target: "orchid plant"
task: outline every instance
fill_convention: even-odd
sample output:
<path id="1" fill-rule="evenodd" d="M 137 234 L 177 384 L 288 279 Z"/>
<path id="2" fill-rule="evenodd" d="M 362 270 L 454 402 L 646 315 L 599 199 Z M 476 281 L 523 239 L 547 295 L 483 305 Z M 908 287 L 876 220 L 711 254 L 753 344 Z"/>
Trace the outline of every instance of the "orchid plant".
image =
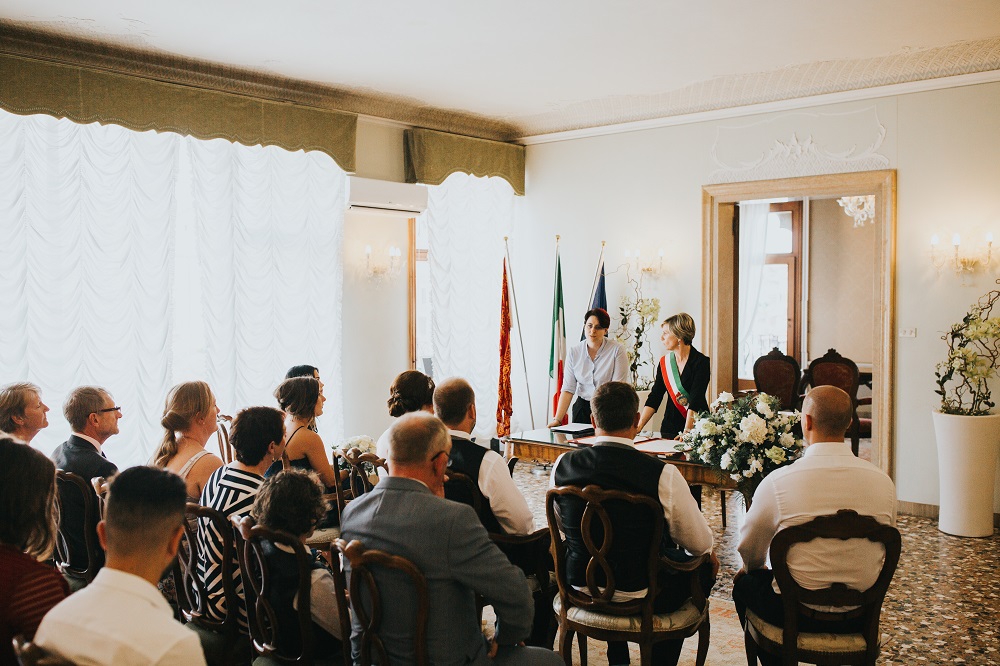
<path id="1" fill-rule="evenodd" d="M 1000 299 L 1000 290 L 994 289 L 983 296 L 971 308 L 962 321 L 953 325 L 942 337 L 948 347 L 948 353 L 945 360 L 936 365 L 937 394 L 941 396 L 940 412 L 948 414 L 978 416 L 990 414 L 995 404 L 992 400 L 989 380 L 996 375 L 1000 358 L 1000 316 L 993 316 L 993 308 Z"/>
<path id="2" fill-rule="evenodd" d="M 653 378 L 640 372 L 643 366 L 653 367 L 652 351 L 647 339 L 648 331 L 658 319 L 660 314 L 660 302 L 658 298 L 644 298 L 642 294 L 641 275 L 639 281 L 627 276 L 628 282 L 635 296 L 626 295 L 621 298 L 619 310 L 619 325 L 615 332 L 615 338 L 625 345 L 628 356 L 631 381 L 636 390 L 648 390 L 653 382 Z"/>

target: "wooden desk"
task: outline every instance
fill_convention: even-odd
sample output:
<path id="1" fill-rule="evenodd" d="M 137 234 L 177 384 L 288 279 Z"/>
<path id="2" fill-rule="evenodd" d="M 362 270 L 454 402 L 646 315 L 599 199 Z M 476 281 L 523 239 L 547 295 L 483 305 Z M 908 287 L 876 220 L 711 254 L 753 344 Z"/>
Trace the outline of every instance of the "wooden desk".
<path id="1" fill-rule="evenodd" d="M 537 429 L 511 434 L 510 441 L 513 447 L 513 455 L 523 459 L 529 459 L 553 463 L 561 454 L 584 447 L 570 442 L 571 436 L 546 429 Z M 669 456 L 658 455 L 657 457 L 676 467 L 690 485 L 705 485 L 726 490 L 736 490 L 736 483 L 729 477 L 705 465 Z"/>

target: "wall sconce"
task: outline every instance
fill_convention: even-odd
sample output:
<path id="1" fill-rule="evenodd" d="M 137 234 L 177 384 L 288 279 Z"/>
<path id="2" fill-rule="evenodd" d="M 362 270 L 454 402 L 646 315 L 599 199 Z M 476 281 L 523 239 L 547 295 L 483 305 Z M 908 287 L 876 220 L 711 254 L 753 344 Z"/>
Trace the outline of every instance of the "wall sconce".
<path id="1" fill-rule="evenodd" d="M 636 249 L 634 254 L 627 250 L 624 254 L 626 262 L 631 267 L 635 267 L 640 273 L 655 276 L 661 274 L 663 270 L 663 260 L 665 255 L 664 248 L 659 248 L 656 261 L 644 265 L 641 260 L 640 250 Z"/>
<path id="2" fill-rule="evenodd" d="M 860 196 L 842 197 L 837 199 L 837 203 L 843 208 L 845 214 L 853 218 L 855 228 L 864 226 L 865 222 L 874 223 L 875 209 L 875 195 L 868 195 L 866 196 Z"/>
<path id="3" fill-rule="evenodd" d="M 395 278 L 399 273 L 401 269 L 401 249 L 394 246 L 388 247 L 388 263 L 382 263 L 374 261 L 372 255 L 372 249 L 371 245 L 365 245 L 366 273 L 369 280 L 379 283 Z"/>
<path id="4" fill-rule="evenodd" d="M 981 266 L 985 268 L 991 263 L 993 236 L 991 231 L 985 235 L 986 249 L 964 253 L 960 251 L 961 239 L 959 234 L 953 234 L 952 238 L 953 254 L 949 256 L 939 251 L 940 237 L 934 234 L 931 239 L 931 258 L 932 264 L 939 273 L 946 265 L 950 265 L 956 274 L 963 278 L 974 272 Z"/>

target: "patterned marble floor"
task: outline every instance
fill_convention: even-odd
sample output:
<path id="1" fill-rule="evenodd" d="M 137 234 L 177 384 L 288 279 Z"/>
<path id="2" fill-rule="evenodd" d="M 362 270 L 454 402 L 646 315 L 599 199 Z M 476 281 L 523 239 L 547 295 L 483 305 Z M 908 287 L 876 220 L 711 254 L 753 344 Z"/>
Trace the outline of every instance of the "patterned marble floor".
<path id="1" fill-rule="evenodd" d="M 900 515 L 898 522 L 903 541 L 901 559 L 883 607 L 881 629 L 886 640 L 879 663 L 887 665 L 940 664 L 1000 665 L 1000 535 L 982 539 L 966 539 L 950 536 L 937 531 L 935 520 Z M 739 499 L 727 494 L 727 529 L 722 527 L 719 493 L 706 490 L 703 497 L 703 510 L 715 534 L 716 550 L 721 562 L 720 576 L 711 596 L 730 601 L 732 578 L 741 565 L 736 546 L 743 510 Z M 539 527 L 545 525 L 544 497 L 549 475 L 534 475 L 531 462 L 521 461 L 515 471 L 515 480 L 525 494 Z M 731 663 L 745 664 L 745 657 Z"/>

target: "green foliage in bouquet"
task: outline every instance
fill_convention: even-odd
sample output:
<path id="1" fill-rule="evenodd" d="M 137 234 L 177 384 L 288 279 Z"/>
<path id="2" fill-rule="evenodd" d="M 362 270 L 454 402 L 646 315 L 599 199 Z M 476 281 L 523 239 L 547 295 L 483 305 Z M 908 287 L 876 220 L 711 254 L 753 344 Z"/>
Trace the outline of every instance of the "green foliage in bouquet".
<path id="1" fill-rule="evenodd" d="M 996 374 L 1000 357 L 1000 317 L 992 317 L 992 310 L 1000 298 L 1000 290 L 992 290 L 979 299 L 962 321 L 953 325 L 942 337 L 948 346 L 947 358 L 936 366 L 937 394 L 941 396 L 940 412 L 948 414 L 979 416 L 989 414 L 994 406 L 988 381 Z"/>
<path id="2" fill-rule="evenodd" d="M 690 459 L 707 465 L 732 478 L 745 498 L 751 498 L 755 489 L 766 475 L 800 457 L 802 450 L 802 441 L 794 436 L 792 428 L 799 420 L 799 413 L 780 414 L 780 399 L 763 393 L 734 399 L 731 394 L 724 392 L 711 407 L 712 411 L 699 414 L 693 428 L 685 433 L 676 448 L 685 451 Z"/>

